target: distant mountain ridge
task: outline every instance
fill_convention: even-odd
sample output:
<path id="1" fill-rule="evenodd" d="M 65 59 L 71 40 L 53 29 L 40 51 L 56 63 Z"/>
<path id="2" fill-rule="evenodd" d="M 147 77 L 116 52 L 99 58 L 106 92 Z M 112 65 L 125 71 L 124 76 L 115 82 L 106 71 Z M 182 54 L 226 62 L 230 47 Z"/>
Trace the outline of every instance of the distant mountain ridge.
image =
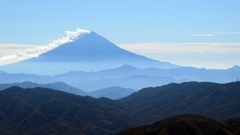
<path id="1" fill-rule="evenodd" d="M 11 87 L 16 86 L 23 88 L 34 88 L 38 87 L 54 89 L 54 90 L 58 90 L 66 92 L 73 94 L 84 96 L 90 96 L 95 98 L 99 98 L 104 97 L 111 99 L 119 99 L 127 96 L 137 91 L 134 90 L 132 89 L 123 88 L 118 86 L 101 89 L 94 91 L 90 92 L 86 92 L 77 88 L 70 86 L 62 82 L 57 82 L 44 84 L 40 84 L 31 82 L 23 82 L 21 83 L 10 83 L 0 84 L 0 91 Z"/>
<path id="2" fill-rule="evenodd" d="M 239 80 L 240 76 L 240 66 L 235 66 L 231 68 L 225 70 L 207 69 L 203 69 L 205 68 L 199 69 L 190 67 L 186 67 L 171 69 L 147 68 L 140 69 L 129 65 L 124 65 L 117 68 L 111 69 L 102 70 L 97 72 L 71 71 L 66 73 L 52 76 L 41 76 L 29 74 L 12 74 L 4 72 L 0 72 L 0 83 L 18 83 L 22 82 L 29 81 L 42 84 L 46 83 L 63 82 L 67 84 L 82 90 L 89 92 L 101 89 L 118 86 L 124 88 L 129 88 L 137 90 L 147 87 L 152 87 L 159 86 L 174 82 L 177 83 L 193 81 L 204 82 L 209 82 L 226 83 Z"/>
<path id="3" fill-rule="evenodd" d="M 92 91 L 98 89 L 115 86 L 119 86 L 125 88 L 131 88 L 135 90 L 138 90 L 145 87 L 152 87 L 159 86 L 174 82 L 177 83 L 193 81 L 206 82 L 204 81 L 210 82 L 225 83 L 229 82 L 236 81 L 240 78 L 240 66 L 235 66 L 233 71 L 232 68 L 224 70 L 208 69 L 199 69 L 190 67 L 186 67 L 171 69 L 146 68 L 142 69 L 138 68 L 128 65 L 123 65 L 123 66 L 113 69 L 104 70 L 96 72 L 85 72 L 79 71 L 71 72 L 54 76 L 54 78 L 67 83 L 78 88 L 82 89 L 86 91 Z"/>
<path id="4" fill-rule="evenodd" d="M 29 81 L 37 83 L 53 83 L 59 81 L 54 78 L 50 76 L 41 76 L 33 74 L 26 74 L 20 73 L 22 74 L 18 73 L 16 74 L 12 73 L 2 72 L 0 70 L 0 84 L 7 83 L 19 83 L 27 81 Z"/>
<path id="5" fill-rule="evenodd" d="M 74 94 L 79 95 L 86 95 L 86 92 L 85 92 L 81 90 L 68 85 L 62 82 L 57 82 L 44 84 L 40 84 L 31 82 L 23 82 L 21 83 L 10 83 L 0 84 L 0 90 L 3 90 L 11 87 L 16 86 L 23 88 L 35 88 L 37 87 L 48 88 L 56 90 L 58 90 Z"/>
<path id="6" fill-rule="evenodd" d="M 0 70 L 6 71 L 10 73 L 24 73 L 42 75 L 54 75 L 71 71 L 98 71 L 111 68 L 116 68 L 126 64 L 134 66 L 139 68 L 156 67 L 164 69 L 178 68 L 179 66 L 165 62 L 162 62 L 148 58 L 144 56 L 138 55 L 128 51 L 120 48 L 106 39 L 99 35 L 94 32 L 90 32 L 90 33 L 80 37 L 73 42 L 69 42 L 42 54 L 35 58 L 33 58 L 19 62 L 7 65 L 1 66 Z"/>
<path id="7" fill-rule="evenodd" d="M 118 86 L 114 87 L 111 87 L 103 89 L 97 90 L 98 91 L 93 91 L 86 94 L 92 97 L 97 98 L 104 97 L 112 99 L 118 99 L 128 96 L 133 93 L 136 92 L 135 90 L 131 89 L 122 88 Z"/>

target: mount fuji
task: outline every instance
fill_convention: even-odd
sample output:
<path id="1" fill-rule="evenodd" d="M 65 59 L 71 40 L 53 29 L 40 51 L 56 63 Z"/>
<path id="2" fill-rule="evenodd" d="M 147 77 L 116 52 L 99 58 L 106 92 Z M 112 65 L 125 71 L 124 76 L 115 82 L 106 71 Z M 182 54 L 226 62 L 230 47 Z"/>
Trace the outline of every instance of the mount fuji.
<path id="1" fill-rule="evenodd" d="M 18 62 L 6 65 L 0 67 L 0 70 L 11 73 L 22 73 L 42 75 L 54 75 L 64 73 L 71 71 L 99 71 L 105 69 L 115 68 L 119 67 L 123 65 L 130 65 L 139 68 L 143 68 L 154 67 L 162 69 L 169 69 L 181 67 L 180 66 L 172 64 L 151 59 L 144 56 L 135 54 L 126 50 L 122 49 L 109 41 L 103 37 L 94 32 L 90 32 L 78 38 L 72 42 L 68 42 L 40 55 L 37 57 L 32 58 Z"/>

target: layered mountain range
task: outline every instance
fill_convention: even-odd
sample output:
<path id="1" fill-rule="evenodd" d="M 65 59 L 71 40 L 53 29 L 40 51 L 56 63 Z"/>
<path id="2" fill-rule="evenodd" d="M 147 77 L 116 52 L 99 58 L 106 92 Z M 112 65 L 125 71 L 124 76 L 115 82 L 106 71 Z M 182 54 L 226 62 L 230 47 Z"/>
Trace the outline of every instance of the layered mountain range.
<path id="1" fill-rule="evenodd" d="M 0 84 L 0 91 L 11 87 L 16 86 L 23 88 L 35 88 L 37 87 L 55 89 L 53 90 L 58 90 L 74 94 L 84 96 L 90 96 L 96 98 L 105 97 L 111 99 L 119 99 L 127 96 L 135 92 L 137 92 L 136 91 L 132 89 L 128 89 L 124 88 L 118 86 L 101 89 L 90 92 L 86 92 L 80 89 L 70 86 L 65 83 L 61 82 L 57 82 L 44 84 L 40 84 L 31 82 L 24 82 L 20 83 L 6 83 Z"/>
<path id="2" fill-rule="evenodd" d="M 75 39 L 74 41 L 63 44 L 47 52 L 41 54 L 37 57 L 32 58 L 0 67 L 0 134 L 7 134 L 11 135 L 20 134 L 62 134 L 60 135 L 77 134 L 82 135 L 89 134 L 94 135 L 111 134 L 115 133 L 120 134 L 239 134 L 240 116 L 240 81 L 240 67 L 236 66 L 224 70 L 187 67 L 183 67 L 169 63 L 155 60 L 136 54 L 120 48 L 103 37 L 94 32 L 90 32 Z"/>
<path id="3" fill-rule="evenodd" d="M 142 88 L 159 86 L 174 82 L 178 83 L 182 82 L 193 81 L 206 82 L 204 81 L 211 82 L 225 83 L 229 82 L 236 81 L 240 78 L 240 66 L 235 66 L 231 68 L 224 70 L 214 70 L 200 69 L 188 67 L 184 67 L 180 68 L 172 69 L 147 68 L 143 69 L 138 68 L 128 65 L 124 65 L 120 67 L 113 69 L 103 70 L 96 72 L 72 71 L 68 72 L 68 73 L 51 76 L 42 76 L 30 74 L 12 74 L 4 72 L 0 72 L 0 84 L 7 83 L 21 83 L 27 81 L 35 82 L 36 83 L 43 84 L 59 82 L 63 82 L 69 85 L 77 88 L 82 90 L 86 92 L 90 92 L 111 87 L 116 87 L 116 86 L 124 88 L 130 88 L 135 90 L 139 90 Z M 71 93 L 71 91 L 67 91 Z"/>
<path id="4" fill-rule="evenodd" d="M 208 69 L 201 69 L 190 67 L 183 67 L 169 63 L 155 60 L 136 54 L 120 48 L 103 37 L 94 32 L 90 32 L 76 38 L 73 42 L 68 42 L 57 47 L 36 57 L 25 60 L 0 67 L 0 83 L 21 83 L 27 81 L 35 83 L 43 84 L 59 82 L 62 82 L 87 92 L 95 91 L 101 89 L 106 89 L 114 87 L 119 87 L 129 89 L 138 90 L 142 88 L 159 86 L 174 82 L 179 83 L 189 81 L 212 82 L 225 83 L 235 81 L 240 78 L 240 66 L 235 66 L 226 70 Z"/>

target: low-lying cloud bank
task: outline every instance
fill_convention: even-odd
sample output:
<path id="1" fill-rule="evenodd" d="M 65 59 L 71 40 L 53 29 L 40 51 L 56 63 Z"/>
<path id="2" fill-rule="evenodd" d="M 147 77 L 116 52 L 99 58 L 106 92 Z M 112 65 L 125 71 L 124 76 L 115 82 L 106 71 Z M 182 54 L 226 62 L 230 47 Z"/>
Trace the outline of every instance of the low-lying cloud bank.
<path id="1" fill-rule="evenodd" d="M 240 65 L 240 42 L 232 42 L 228 43 L 147 43 L 125 44 L 118 44 L 118 46 L 122 48 L 138 54 L 146 56 L 153 59 L 164 61 L 184 66 L 189 66 L 201 68 L 224 69 L 226 69 L 235 65 Z"/>
<path id="2" fill-rule="evenodd" d="M 41 54 L 51 50 L 59 46 L 69 42 L 72 42 L 79 37 L 85 34 L 87 34 L 91 32 L 87 30 L 83 30 L 78 28 L 77 29 L 76 31 L 65 31 L 66 35 L 66 37 L 63 37 L 59 39 L 53 41 L 47 45 L 40 46 L 33 48 L 19 51 L 15 52 L 10 55 L 5 55 L 7 56 L 0 57 L 0 66 L 3 65 L 12 63 L 20 61 L 34 57 L 38 57 Z M 6 52 L 9 48 L 6 47 L 8 45 L 1 45 L 3 46 L 6 48 Z M 17 46 L 18 45 L 14 46 L 17 47 Z M 20 44 L 19 46 L 21 46 Z M 29 45 L 28 47 L 30 47 Z"/>
<path id="3" fill-rule="evenodd" d="M 119 44 L 118 46 L 124 49 L 129 50 L 134 52 L 143 53 L 150 53 L 150 52 L 154 53 L 159 52 L 157 53 L 166 52 L 185 53 L 189 52 L 194 53 L 202 53 L 200 54 L 209 53 L 239 53 L 240 55 L 240 42 L 235 42 L 237 43 L 145 43 L 127 44 Z"/>

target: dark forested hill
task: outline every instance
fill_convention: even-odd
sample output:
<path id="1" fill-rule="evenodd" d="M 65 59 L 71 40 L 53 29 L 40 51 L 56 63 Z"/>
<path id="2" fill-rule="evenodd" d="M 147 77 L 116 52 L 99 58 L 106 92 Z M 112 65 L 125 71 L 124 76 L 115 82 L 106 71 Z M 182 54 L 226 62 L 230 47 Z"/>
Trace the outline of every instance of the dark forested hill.
<path id="1" fill-rule="evenodd" d="M 185 114 L 187 115 L 178 115 L 162 120 L 150 125 L 146 125 L 133 128 L 124 130 L 117 133 L 115 134 L 118 135 L 231 135 L 235 134 L 236 135 L 239 133 L 240 119 L 235 119 L 234 122 L 235 126 L 232 124 L 233 120 L 229 120 L 229 122 L 221 122 L 201 116 L 197 115 L 189 114 Z"/>
<path id="2" fill-rule="evenodd" d="M 13 87 L 0 91 L 0 134 L 14 134 L 12 135 L 26 134 L 89 134 L 93 135 L 98 134 L 112 134 L 121 130 L 144 124 L 150 124 L 173 115 L 187 113 L 192 113 L 201 115 L 219 120 L 223 120 L 240 116 L 240 82 L 229 83 L 225 84 L 189 82 L 190 83 L 174 84 L 170 84 L 160 87 L 150 88 L 146 88 L 134 93 L 127 97 L 119 100 L 112 100 L 105 98 L 101 98 L 97 99 L 86 96 L 84 97 L 46 88 L 31 88 L 25 89 L 18 87 Z M 238 121 L 230 120 L 225 122 L 236 127 Z"/>
<path id="3" fill-rule="evenodd" d="M 182 113 L 192 113 L 206 116 L 212 118 L 220 120 L 232 117 L 240 116 L 240 82 L 236 82 L 224 84 L 211 83 L 207 82 L 187 82 L 189 83 L 176 84 L 174 83 L 159 87 L 151 88 L 146 88 L 139 91 L 127 97 L 120 100 L 121 102 L 126 104 L 131 109 L 134 114 L 141 117 L 142 123 L 150 123 L 154 121 L 174 115 Z"/>
<path id="4" fill-rule="evenodd" d="M 30 134 L 28 135 L 37 134 L 62 134 L 67 134 L 65 135 L 74 134 L 109 134 L 120 130 L 129 127 L 133 126 L 134 121 L 135 121 L 133 117 L 127 113 L 128 111 L 126 107 L 122 106 L 115 101 L 108 99 L 104 98 L 96 99 L 89 97 L 83 97 L 74 95 L 59 91 L 43 88 L 23 89 L 19 87 L 12 87 L 7 89 L 0 92 L 0 134 Z"/>

